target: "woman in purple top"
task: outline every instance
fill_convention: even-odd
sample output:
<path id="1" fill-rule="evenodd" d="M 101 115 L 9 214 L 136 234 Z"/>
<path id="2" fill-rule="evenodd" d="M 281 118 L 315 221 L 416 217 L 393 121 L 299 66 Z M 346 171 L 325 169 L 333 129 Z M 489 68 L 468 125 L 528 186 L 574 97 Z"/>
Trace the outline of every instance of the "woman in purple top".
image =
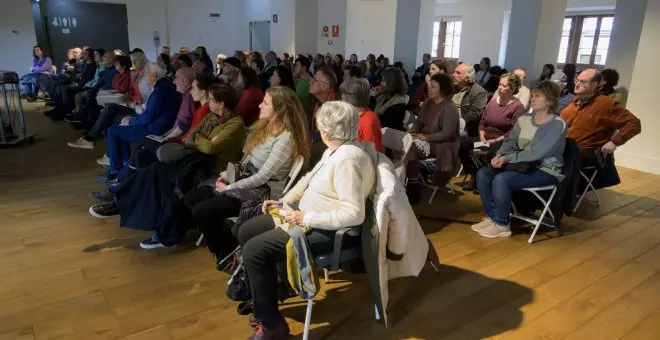
<path id="1" fill-rule="evenodd" d="M 485 144 L 490 146 L 504 141 L 520 116 L 524 113 L 524 106 L 515 96 L 518 92 L 521 86 L 520 78 L 510 73 L 501 76 L 498 89 L 499 96 L 490 101 L 486 107 L 479 126 L 479 133 L 480 141 Z"/>
<path id="2" fill-rule="evenodd" d="M 30 101 L 36 100 L 39 89 L 39 77 L 43 74 L 50 74 L 52 71 L 52 59 L 46 56 L 41 47 L 37 45 L 33 49 L 33 61 L 29 73 L 21 77 L 20 82 L 23 84 L 25 97 Z"/>
<path id="3" fill-rule="evenodd" d="M 486 157 L 488 161 L 500 147 L 504 140 L 513 128 L 519 117 L 524 114 L 525 110 L 523 104 L 513 95 L 517 94 L 522 85 L 520 79 L 513 74 L 508 73 L 501 76 L 498 89 L 499 96 L 495 96 L 487 105 L 482 116 L 479 126 L 479 133 L 480 141 L 488 147 L 488 151 Z M 476 177 L 476 171 L 480 167 L 479 164 L 474 164 L 473 171 L 469 171 L 471 176 L 471 181 L 462 187 L 464 191 L 473 191 Z M 470 159 L 462 159 L 462 162 L 468 162 L 473 163 L 474 158 L 470 157 Z"/>

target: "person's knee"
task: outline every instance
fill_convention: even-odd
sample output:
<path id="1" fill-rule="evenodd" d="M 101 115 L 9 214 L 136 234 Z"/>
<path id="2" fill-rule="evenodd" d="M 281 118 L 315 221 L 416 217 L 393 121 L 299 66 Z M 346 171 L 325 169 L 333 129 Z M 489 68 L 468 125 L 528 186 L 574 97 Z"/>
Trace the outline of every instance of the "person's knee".
<path id="1" fill-rule="evenodd" d="M 492 183 L 492 187 L 494 192 L 501 192 L 510 190 L 509 187 L 509 183 L 510 179 L 509 176 L 506 176 L 506 173 L 499 173 L 493 177 Z"/>

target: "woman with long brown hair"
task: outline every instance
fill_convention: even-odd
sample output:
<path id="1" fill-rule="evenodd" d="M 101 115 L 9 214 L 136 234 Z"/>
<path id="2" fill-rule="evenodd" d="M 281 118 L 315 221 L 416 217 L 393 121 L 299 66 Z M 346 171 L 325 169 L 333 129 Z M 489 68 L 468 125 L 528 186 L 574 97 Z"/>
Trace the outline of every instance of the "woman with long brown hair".
<path id="1" fill-rule="evenodd" d="M 223 173 L 216 183 L 214 188 L 204 187 L 192 190 L 184 198 L 185 205 L 191 210 L 193 218 L 204 235 L 211 253 L 216 256 L 216 262 L 222 259 L 238 244 L 236 240 L 222 224 L 225 219 L 238 216 L 243 202 L 269 197 L 280 197 L 285 187 L 294 159 L 300 155 L 307 161 L 310 153 L 310 139 L 304 110 L 294 91 L 286 87 L 276 86 L 268 89 L 260 108 L 259 120 L 252 125 L 244 149 L 244 156 L 237 168 L 241 169 L 242 176 L 231 183 L 232 174 Z"/>

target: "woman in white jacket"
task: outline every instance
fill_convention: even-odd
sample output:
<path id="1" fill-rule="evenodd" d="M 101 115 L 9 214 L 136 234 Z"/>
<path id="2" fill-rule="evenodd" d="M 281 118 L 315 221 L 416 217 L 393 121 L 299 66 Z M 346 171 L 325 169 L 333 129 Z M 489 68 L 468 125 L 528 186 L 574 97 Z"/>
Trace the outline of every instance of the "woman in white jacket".
<path id="1" fill-rule="evenodd" d="M 361 225 L 365 219 L 367 198 L 373 191 L 376 177 L 374 161 L 366 150 L 374 145 L 370 143 L 357 142 L 359 115 L 353 106 L 344 102 L 334 101 L 325 103 L 316 113 L 316 123 L 323 141 L 328 148 L 319 162 L 288 194 L 279 201 L 266 201 L 263 205 L 264 214 L 245 222 L 238 231 L 238 238 L 242 248 L 243 261 L 249 278 L 254 306 L 254 316 L 252 320 L 256 327 L 255 337 L 259 339 L 274 339 L 290 334 L 287 324 L 278 311 L 276 263 L 286 260 L 286 245 L 290 236 L 285 230 L 276 227 L 274 220 L 266 211 L 268 207 L 276 204 L 297 205 L 297 210 L 288 213 L 285 217 L 285 222 L 311 228 L 311 232 L 306 235 L 312 252 L 316 254 L 332 252 L 335 232 L 341 228 Z M 360 242 L 358 237 L 350 238 L 355 242 Z"/>

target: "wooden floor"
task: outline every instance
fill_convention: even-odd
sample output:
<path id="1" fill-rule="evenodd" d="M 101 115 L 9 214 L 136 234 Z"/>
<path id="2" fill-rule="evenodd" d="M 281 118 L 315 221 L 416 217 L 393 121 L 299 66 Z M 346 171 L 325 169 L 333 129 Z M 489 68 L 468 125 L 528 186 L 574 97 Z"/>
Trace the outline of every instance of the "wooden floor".
<path id="1" fill-rule="evenodd" d="M 601 192 L 603 206 L 585 203 L 578 217 L 563 220 L 568 235 L 542 234 L 533 245 L 527 244 L 527 234 L 518 234 L 509 239 L 488 240 L 475 235 L 466 224 L 446 224 L 436 219 L 422 219 L 423 226 L 444 264 L 439 275 L 427 267 L 419 278 L 396 280 L 390 284 L 392 325 L 388 330 L 374 320 L 370 292 L 363 276 L 334 273 L 318 298 L 314 308 L 311 337 L 315 339 L 391 339 L 412 338 L 435 339 L 660 339 L 660 176 L 621 168 L 622 185 Z M 80 135 L 65 123 L 51 123 L 30 105 L 27 114 L 29 131 L 39 133 L 35 144 L 0 151 L 0 340 L 57 339 L 243 339 L 252 334 L 245 317 L 236 315 L 236 303 L 225 298 L 227 276 L 215 270 L 211 254 L 190 244 L 160 251 L 143 251 L 136 246 L 147 234 L 118 227 L 118 219 L 98 220 L 88 215 L 88 192 L 102 188 L 93 177 L 104 170 L 93 162 L 103 151 L 73 150 L 64 144 Z M 476 196 L 468 194 L 457 199 L 446 195 L 438 196 L 432 205 L 420 204 L 417 208 L 420 215 L 475 221 L 480 218 L 480 206 Z M 295 336 L 301 336 L 305 304 L 294 298 L 281 306 Z"/>

